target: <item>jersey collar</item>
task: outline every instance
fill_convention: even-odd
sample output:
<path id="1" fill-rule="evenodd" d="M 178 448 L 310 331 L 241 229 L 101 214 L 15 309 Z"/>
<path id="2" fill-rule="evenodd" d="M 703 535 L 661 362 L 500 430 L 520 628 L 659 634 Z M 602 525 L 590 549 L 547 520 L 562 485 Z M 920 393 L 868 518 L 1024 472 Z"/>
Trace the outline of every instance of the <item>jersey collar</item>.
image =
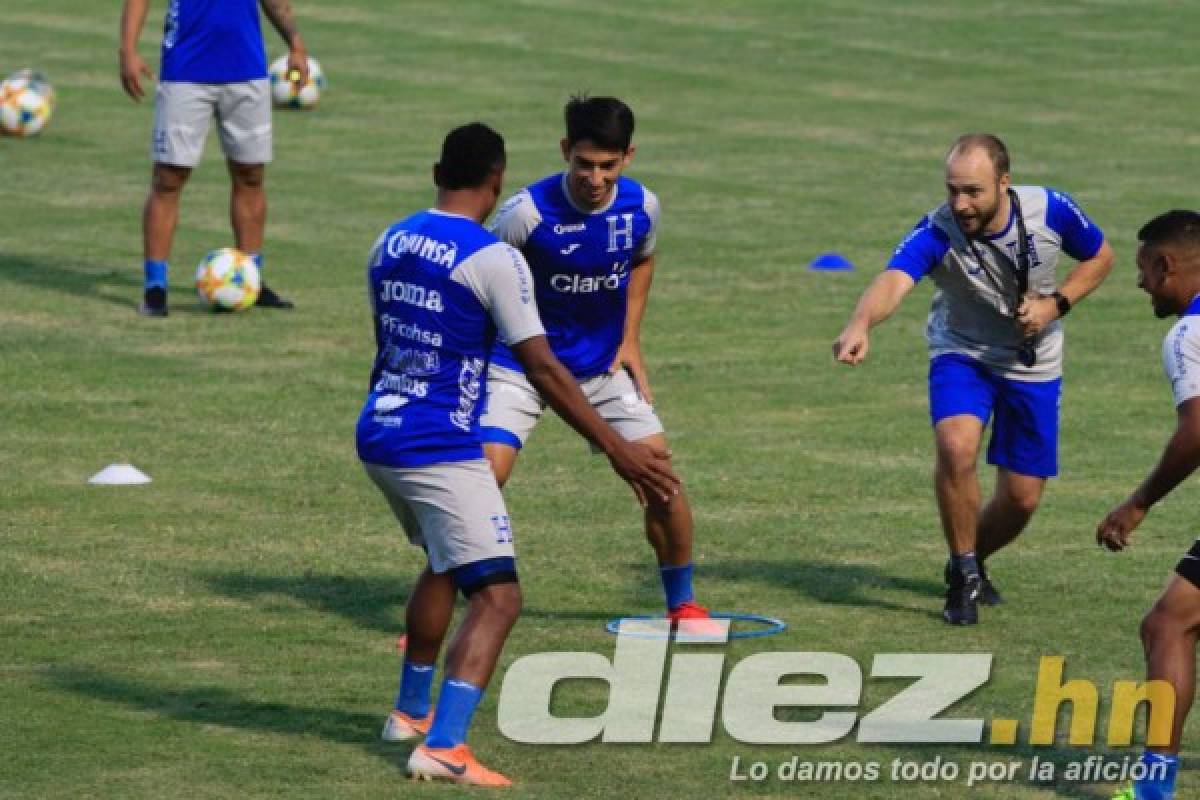
<path id="1" fill-rule="evenodd" d="M 1187 316 L 1200 315 L 1200 295 L 1196 295 L 1184 311 L 1182 316 Z"/>

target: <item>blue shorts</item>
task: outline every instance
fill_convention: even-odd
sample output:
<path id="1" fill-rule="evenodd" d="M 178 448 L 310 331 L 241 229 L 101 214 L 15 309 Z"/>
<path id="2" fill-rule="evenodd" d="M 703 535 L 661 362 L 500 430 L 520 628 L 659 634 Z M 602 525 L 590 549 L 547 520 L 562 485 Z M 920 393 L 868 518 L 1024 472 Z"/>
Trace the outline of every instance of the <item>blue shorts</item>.
<path id="1" fill-rule="evenodd" d="M 935 358 L 930 362 L 929 379 L 930 414 L 934 425 L 948 417 L 965 414 L 976 415 L 986 426 L 994 413 L 993 429 L 987 452 L 987 463 L 1024 475 L 1047 478 L 1058 474 L 1057 450 L 1061 391 L 1061 378 L 1043 382 L 1019 381 L 1002 377 L 980 362 L 963 355 L 947 354 Z"/>

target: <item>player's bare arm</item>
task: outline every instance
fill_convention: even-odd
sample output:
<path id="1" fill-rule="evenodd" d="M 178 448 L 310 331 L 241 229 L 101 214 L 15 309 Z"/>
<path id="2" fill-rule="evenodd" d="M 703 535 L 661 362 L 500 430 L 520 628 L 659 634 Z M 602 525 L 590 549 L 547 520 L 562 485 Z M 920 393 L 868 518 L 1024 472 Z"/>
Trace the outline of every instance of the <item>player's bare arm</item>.
<path id="1" fill-rule="evenodd" d="M 655 259 L 653 255 L 636 264 L 631 274 L 627 291 L 627 310 L 622 341 L 610 370 L 611 374 L 623 367 L 628 368 L 640 393 L 647 402 L 654 403 L 649 383 L 642 352 L 640 338 L 641 325 L 647 303 L 655 266 Z"/>
<path id="2" fill-rule="evenodd" d="M 871 329 L 892 315 L 915 285 L 914 279 L 902 270 L 888 269 L 877 276 L 863 293 L 850 319 L 833 344 L 833 355 L 836 361 L 853 366 L 862 362 L 866 357 L 869 345 L 868 335 Z"/>
<path id="3" fill-rule="evenodd" d="M 289 76 L 295 71 L 300 74 L 294 82 L 299 86 L 307 83 L 309 75 L 306 47 L 296 25 L 291 5 L 288 0 L 260 0 L 260 5 L 274 28 L 289 47 L 288 66 Z"/>
<path id="4" fill-rule="evenodd" d="M 137 51 L 137 43 L 143 28 L 148 11 L 149 0 L 125 0 L 120 26 L 119 71 L 123 90 L 134 100 L 140 102 L 145 94 L 141 81 L 143 77 L 153 79 L 153 73 Z"/>
<path id="5" fill-rule="evenodd" d="M 1078 263 L 1067 276 L 1058 290 L 1073 307 L 1098 287 L 1110 273 L 1114 262 L 1114 252 L 1106 240 L 1093 258 Z M 1060 316 L 1056 300 L 1053 296 L 1040 295 L 1027 298 L 1018 309 L 1018 321 L 1025 336 L 1035 336 Z"/>
<path id="6" fill-rule="evenodd" d="M 647 496 L 654 496 L 665 503 L 678 493 L 681 483 L 670 467 L 669 452 L 642 442 L 628 442 L 607 425 L 583 394 L 571 373 L 554 357 L 545 336 L 536 336 L 512 346 L 512 352 L 524 370 L 529 381 L 566 423 L 605 453 L 615 471 L 631 485 L 641 504 L 645 507 Z"/>
<path id="7" fill-rule="evenodd" d="M 1200 466 L 1200 396 L 1183 402 L 1177 409 L 1177 428 L 1165 448 L 1159 462 L 1138 488 L 1122 503 L 1109 512 L 1096 531 L 1097 543 L 1113 551 L 1122 550 L 1130 544 L 1132 533 L 1153 505 L 1169 493 Z"/>

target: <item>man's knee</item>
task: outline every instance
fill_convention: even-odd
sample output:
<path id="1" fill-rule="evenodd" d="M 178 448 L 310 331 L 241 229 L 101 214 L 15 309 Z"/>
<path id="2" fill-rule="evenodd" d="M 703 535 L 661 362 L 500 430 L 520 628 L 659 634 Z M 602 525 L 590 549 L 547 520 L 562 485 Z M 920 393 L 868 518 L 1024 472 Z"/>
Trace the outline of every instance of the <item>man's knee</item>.
<path id="1" fill-rule="evenodd" d="M 512 581 L 492 584 L 481 588 L 471 594 L 470 602 L 488 614 L 504 620 L 509 624 L 514 623 L 519 616 L 523 603 L 523 599 L 519 584 L 514 580 Z"/>
<path id="2" fill-rule="evenodd" d="M 978 456 L 978 438 L 968 433 L 962 432 L 939 432 L 937 439 L 937 466 L 940 472 L 960 475 L 974 473 Z"/>
<path id="3" fill-rule="evenodd" d="M 156 163 L 152 173 L 152 191 L 157 195 L 177 195 L 185 185 L 190 175 L 191 168 L 164 164 Z"/>
<path id="4" fill-rule="evenodd" d="M 1144 617 L 1141 623 L 1139 633 L 1144 649 L 1148 652 L 1160 643 L 1183 633 L 1184 629 L 1161 604 L 1156 603 Z"/>
<path id="5" fill-rule="evenodd" d="M 229 161 L 229 170 L 233 182 L 236 188 L 258 189 L 263 186 L 265 178 L 265 166 L 261 164 L 242 164 L 237 162 Z"/>

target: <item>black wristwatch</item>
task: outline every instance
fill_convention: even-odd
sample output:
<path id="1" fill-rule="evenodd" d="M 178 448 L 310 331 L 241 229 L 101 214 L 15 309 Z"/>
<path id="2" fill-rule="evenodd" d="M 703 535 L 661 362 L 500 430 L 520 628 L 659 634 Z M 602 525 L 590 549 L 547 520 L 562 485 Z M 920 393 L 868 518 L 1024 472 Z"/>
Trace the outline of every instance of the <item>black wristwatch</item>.
<path id="1" fill-rule="evenodd" d="M 1066 316 L 1072 308 L 1071 301 L 1059 291 L 1054 291 L 1050 296 L 1055 300 L 1059 317 L 1061 318 Z"/>

